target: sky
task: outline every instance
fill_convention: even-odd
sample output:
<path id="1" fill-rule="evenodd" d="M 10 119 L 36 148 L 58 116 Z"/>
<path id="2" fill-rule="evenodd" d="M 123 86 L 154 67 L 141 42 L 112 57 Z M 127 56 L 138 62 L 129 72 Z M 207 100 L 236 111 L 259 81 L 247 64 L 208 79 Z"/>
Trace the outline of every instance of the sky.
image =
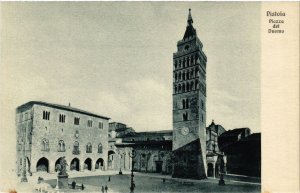
<path id="1" fill-rule="evenodd" d="M 216 124 L 221 124 L 226 130 L 242 127 L 248 127 L 254 132 L 260 132 L 260 2 L 254 2 L 129 2 L 10 2 L 1 4 L 1 97 L 1 129 L 5 138 L 14 135 L 15 129 L 14 115 L 16 107 L 30 101 L 34 100 L 67 105 L 110 117 L 112 121 L 122 122 L 138 131 L 165 130 L 172 130 L 172 56 L 176 49 L 177 42 L 183 38 L 187 22 L 188 11 L 190 7 L 197 34 L 203 45 L 203 50 L 207 57 L 207 126 L 213 119 Z"/>

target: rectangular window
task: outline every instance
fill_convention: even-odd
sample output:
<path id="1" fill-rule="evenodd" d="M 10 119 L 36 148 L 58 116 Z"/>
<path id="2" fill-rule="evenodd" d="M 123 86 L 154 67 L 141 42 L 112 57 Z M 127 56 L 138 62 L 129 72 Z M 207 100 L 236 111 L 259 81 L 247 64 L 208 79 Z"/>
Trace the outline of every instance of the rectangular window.
<path id="1" fill-rule="evenodd" d="M 88 127 L 92 127 L 92 120 L 88 120 L 87 125 Z"/>
<path id="2" fill-rule="evenodd" d="M 80 118 L 79 117 L 75 117 L 74 119 L 74 123 L 75 125 L 79 125 L 80 121 Z"/>
<path id="3" fill-rule="evenodd" d="M 43 111 L 43 119 L 45 120 L 49 120 L 50 118 L 50 112 L 48 111 Z"/>
<path id="4" fill-rule="evenodd" d="M 64 123 L 65 123 L 65 115 L 64 114 L 60 114 L 59 117 L 59 122 Z"/>
<path id="5" fill-rule="evenodd" d="M 103 129 L 103 123 L 101 122 L 99 122 L 99 128 L 102 129 Z"/>

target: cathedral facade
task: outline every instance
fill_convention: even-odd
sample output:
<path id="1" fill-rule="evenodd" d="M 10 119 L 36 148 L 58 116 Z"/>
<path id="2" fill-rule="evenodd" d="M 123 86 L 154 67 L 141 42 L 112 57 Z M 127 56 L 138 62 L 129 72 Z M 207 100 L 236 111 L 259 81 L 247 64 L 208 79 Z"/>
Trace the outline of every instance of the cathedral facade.
<path id="1" fill-rule="evenodd" d="M 207 59 L 202 49 L 203 45 L 199 38 L 197 36 L 196 30 L 193 26 L 193 20 L 191 14 L 191 9 L 189 11 L 186 30 L 182 40 L 177 41 L 177 52 L 173 54 L 173 147 L 172 147 L 174 158 L 173 172 L 172 176 L 175 177 L 182 178 L 201 179 L 206 178 L 206 119 L 206 65 Z"/>

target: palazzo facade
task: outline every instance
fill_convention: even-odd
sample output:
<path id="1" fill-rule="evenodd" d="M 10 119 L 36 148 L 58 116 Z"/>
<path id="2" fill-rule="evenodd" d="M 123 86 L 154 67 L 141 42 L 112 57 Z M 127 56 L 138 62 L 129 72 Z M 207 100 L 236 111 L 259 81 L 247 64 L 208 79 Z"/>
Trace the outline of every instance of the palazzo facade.
<path id="1" fill-rule="evenodd" d="M 18 175 L 25 171 L 31 174 L 40 171 L 45 171 L 51 173 L 55 172 L 55 167 L 59 162 L 61 157 L 65 156 L 69 169 L 78 171 L 89 170 L 107 170 L 106 166 L 108 157 L 108 136 L 109 118 L 69 106 L 60 105 L 37 101 L 31 101 L 16 108 L 17 150 L 16 170 Z"/>

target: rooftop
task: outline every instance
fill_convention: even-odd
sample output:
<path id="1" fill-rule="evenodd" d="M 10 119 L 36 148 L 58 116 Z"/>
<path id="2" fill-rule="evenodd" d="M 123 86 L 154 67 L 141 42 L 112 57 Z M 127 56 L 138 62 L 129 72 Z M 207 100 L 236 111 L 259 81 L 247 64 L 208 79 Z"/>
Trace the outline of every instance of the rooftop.
<path id="1" fill-rule="evenodd" d="M 40 101 L 30 101 L 16 108 L 18 109 L 15 110 L 19 111 L 23 110 L 22 109 L 30 107 L 34 105 L 38 105 L 50 107 L 54 108 L 68 111 L 75 112 L 91 116 L 95 117 L 109 120 L 110 118 L 100 115 L 90 112 L 76 108 L 69 106 L 62 105 L 58 104 L 49 103 Z"/>

